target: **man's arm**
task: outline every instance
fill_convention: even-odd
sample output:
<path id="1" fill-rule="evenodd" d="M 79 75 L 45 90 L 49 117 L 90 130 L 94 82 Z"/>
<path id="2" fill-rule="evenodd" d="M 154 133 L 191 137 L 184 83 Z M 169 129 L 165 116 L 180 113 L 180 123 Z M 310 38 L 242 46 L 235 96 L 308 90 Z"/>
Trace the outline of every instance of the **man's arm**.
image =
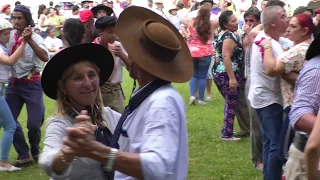
<path id="1" fill-rule="evenodd" d="M 316 120 L 316 114 L 319 109 L 320 90 L 320 83 L 319 79 L 320 75 L 320 69 L 313 69 L 307 73 L 302 76 L 296 89 L 294 102 L 293 102 L 290 114 L 289 113 L 290 118 L 290 122 L 293 127 L 298 130 L 305 132 L 309 134 L 312 130 Z"/>
<path id="2" fill-rule="evenodd" d="M 49 60 L 48 54 L 46 50 L 42 48 L 31 38 L 28 42 L 28 43 L 38 57 L 41 61 L 46 62 Z"/>

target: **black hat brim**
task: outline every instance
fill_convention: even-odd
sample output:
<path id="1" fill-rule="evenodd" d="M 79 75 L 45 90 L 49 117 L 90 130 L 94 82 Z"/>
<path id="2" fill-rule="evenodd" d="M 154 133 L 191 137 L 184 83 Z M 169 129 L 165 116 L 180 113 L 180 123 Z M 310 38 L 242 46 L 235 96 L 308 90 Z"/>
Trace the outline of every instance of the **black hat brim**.
<path id="1" fill-rule="evenodd" d="M 320 43 L 320 33 L 319 33 L 310 45 L 308 49 L 306 54 L 306 58 L 304 59 L 309 60 L 319 55 L 320 55 L 319 51 Z"/>
<path id="2" fill-rule="evenodd" d="M 207 2 L 211 3 L 212 7 L 214 3 L 212 0 L 204 0 L 200 2 L 200 6 Z"/>
<path id="3" fill-rule="evenodd" d="M 114 12 L 113 9 L 107 6 L 103 5 L 99 5 L 94 7 L 91 9 L 91 10 L 95 17 L 96 17 L 97 12 L 100 10 L 104 10 L 106 12 L 107 16 L 111 16 Z"/>
<path id="4" fill-rule="evenodd" d="M 102 46 L 98 44 L 88 43 L 84 43 L 86 44 L 81 44 L 72 46 L 68 48 L 64 49 L 52 57 L 46 65 L 43 71 L 41 80 L 42 88 L 45 94 L 50 98 L 56 100 L 57 98 L 58 83 L 65 70 L 69 67 L 74 64 L 85 60 L 91 62 L 95 63 L 99 69 L 100 81 L 99 83 L 101 87 L 110 77 L 113 71 L 114 67 L 114 60 L 112 55 L 109 50 Z"/>

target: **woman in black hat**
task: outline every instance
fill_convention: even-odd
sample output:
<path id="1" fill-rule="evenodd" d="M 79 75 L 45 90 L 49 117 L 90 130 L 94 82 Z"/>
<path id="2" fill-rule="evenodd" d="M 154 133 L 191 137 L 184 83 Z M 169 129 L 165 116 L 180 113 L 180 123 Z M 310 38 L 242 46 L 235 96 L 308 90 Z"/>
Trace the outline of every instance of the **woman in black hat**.
<path id="1" fill-rule="evenodd" d="M 44 142 L 44 150 L 40 157 L 39 162 L 40 167 L 53 179 L 61 179 L 66 178 L 70 180 L 87 179 L 95 179 L 100 180 L 113 179 L 113 173 L 105 173 L 100 163 L 92 159 L 86 158 L 77 158 L 69 155 L 65 155 L 61 149 L 63 144 L 62 140 L 64 136 L 67 136 L 68 132 L 67 128 L 75 126 L 76 121 L 78 127 L 87 123 L 93 123 L 96 130 L 92 137 L 99 142 L 108 145 L 115 125 L 119 115 L 108 108 L 103 108 L 99 85 L 103 85 L 107 81 L 111 75 L 114 67 L 114 61 L 110 52 L 102 46 L 96 44 L 88 43 L 77 45 L 64 49 L 54 56 L 47 64 L 42 75 L 42 87 L 45 94 L 50 98 L 56 100 L 56 112 L 49 120 L 46 126 L 46 134 Z"/>

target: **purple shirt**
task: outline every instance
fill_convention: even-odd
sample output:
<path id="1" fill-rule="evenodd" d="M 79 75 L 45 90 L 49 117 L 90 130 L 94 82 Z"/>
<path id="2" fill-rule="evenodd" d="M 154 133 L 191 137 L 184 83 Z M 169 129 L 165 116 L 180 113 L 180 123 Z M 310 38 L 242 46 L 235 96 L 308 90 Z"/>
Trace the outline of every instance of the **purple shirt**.
<path id="1" fill-rule="evenodd" d="M 303 115 L 311 113 L 317 115 L 318 111 L 319 111 L 320 97 L 320 56 L 318 56 L 313 58 L 305 64 L 303 68 L 300 72 L 296 83 L 295 92 L 295 97 L 291 109 L 289 116 L 290 122 L 292 127 L 294 128 L 296 123 Z M 306 133 L 300 132 L 304 135 Z"/>

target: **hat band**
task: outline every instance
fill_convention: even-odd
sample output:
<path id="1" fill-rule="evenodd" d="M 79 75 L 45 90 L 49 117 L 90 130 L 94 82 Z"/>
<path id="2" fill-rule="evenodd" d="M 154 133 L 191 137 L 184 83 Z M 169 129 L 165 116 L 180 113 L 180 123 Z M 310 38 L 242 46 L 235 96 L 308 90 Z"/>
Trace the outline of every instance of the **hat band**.
<path id="1" fill-rule="evenodd" d="M 167 61 L 171 61 L 175 58 L 179 51 L 180 47 L 176 50 L 174 49 L 169 49 L 169 47 L 164 47 L 151 40 L 147 35 L 146 30 L 146 26 L 151 23 L 157 21 L 151 20 L 147 20 L 138 31 L 139 41 L 143 48 L 148 51 L 151 55 L 162 60 Z"/>

